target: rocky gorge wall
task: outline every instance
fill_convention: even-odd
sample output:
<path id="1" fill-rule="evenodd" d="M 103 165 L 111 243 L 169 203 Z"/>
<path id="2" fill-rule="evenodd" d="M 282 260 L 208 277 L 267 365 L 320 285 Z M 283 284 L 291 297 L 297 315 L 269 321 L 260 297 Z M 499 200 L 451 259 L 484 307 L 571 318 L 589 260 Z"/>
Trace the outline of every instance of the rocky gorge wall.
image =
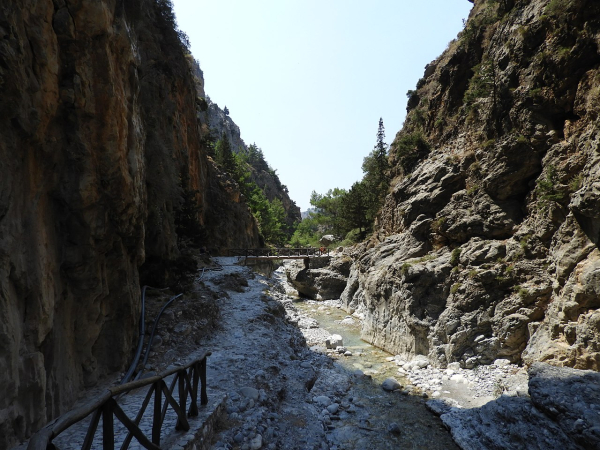
<path id="1" fill-rule="evenodd" d="M 300 208 L 296 204 L 290 197 L 287 187 L 282 184 L 276 172 L 271 169 L 265 160 L 258 163 L 250 163 L 250 173 L 251 179 L 263 192 L 266 198 L 271 202 L 276 199 L 280 200 L 285 212 L 285 222 L 289 230 L 293 230 L 294 225 L 302 221 Z M 232 149 L 235 153 L 244 152 L 248 153 L 248 147 L 241 137 L 240 127 L 219 106 L 208 98 L 206 111 L 199 112 L 198 116 L 205 129 L 214 139 L 218 139 L 225 135 L 229 141 Z M 199 85 L 203 86 L 204 82 L 202 77 L 202 73 L 198 71 L 197 76 L 200 81 Z M 201 90 L 199 95 L 204 95 Z"/>
<path id="2" fill-rule="evenodd" d="M 196 191 L 197 219 L 206 232 L 207 245 L 214 248 L 256 246 L 259 240 L 257 226 L 235 186 L 228 185 L 207 157 L 197 118 L 196 90 L 185 53 L 174 27 L 169 2 L 149 0 L 126 2 L 119 0 L 17 0 L 0 4 L 0 310 L 0 448 L 7 448 L 69 408 L 83 387 L 93 385 L 101 376 L 124 368 L 137 338 L 137 324 L 140 305 L 140 272 L 149 261 L 172 261 L 180 255 L 175 217 L 181 206 L 183 193 Z"/>
<path id="3" fill-rule="evenodd" d="M 342 298 L 347 309 L 364 315 L 362 338 L 393 353 L 409 356 L 427 355 L 433 364 L 442 367 L 458 360 L 465 368 L 493 362 L 496 357 L 527 364 L 537 361 L 583 369 L 600 370 L 600 147 L 599 99 L 600 89 L 600 4 L 584 0 L 476 1 L 464 29 L 440 57 L 426 67 L 424 76 L 409 94 L 407 120 L 391 146 L 392 181 L 372 239 L 353 250 L 354 263 Z"/>

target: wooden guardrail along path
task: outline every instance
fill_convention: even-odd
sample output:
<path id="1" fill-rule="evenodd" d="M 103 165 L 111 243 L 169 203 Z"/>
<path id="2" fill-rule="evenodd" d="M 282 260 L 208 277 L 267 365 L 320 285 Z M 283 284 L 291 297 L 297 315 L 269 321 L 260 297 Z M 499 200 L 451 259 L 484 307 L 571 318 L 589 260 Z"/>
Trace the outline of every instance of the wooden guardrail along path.
<path id="1" fill-rule="evenodd" d="M 309 248 L 274 248 L 252 249 L 229 249 L 229 256 L 235 256 L 244 257 L 247 259 L 261 259 L 265 260 L 278 259 L 299 259 L 329 257 L 329 249 L 308 247 Z"/>
<path id="2" fill-rule="evenodd" d="M 184 366 L 168 369 L 158 375 L 134 381 L 107 389 L 103 394 L 99 395 L 86 404 L 60 417 L 33 435 L 26 450 L 49 450 L 54 448 L 52 440 L 68 428 L 91 415 L 91 419 L 84 442 L 82 444 L 82 450 L 90 450 L 101 418 L 102 418 L 102 450 L 114 450 L 115 443 L 114 417 L 129 431 L 120 448 L 126 450 L 134 436 L 144 448 L 151 450 L 160 450 L 161 430 L 169 405 L 174 410 L 177 416 L 176 430 L 190 430 L 187 416 L 197 416 L 199 412 L 197 401 L 199 383 L 201 405 L 206 405 L 208 401 L 206 389 L 206 368 L 207 358 L 211 353 L 205 350 L 199 357 Z M 114 398 L 131 391 L 146 386 L 150 387 L 135 419 L 129 418 Z M 139 425 L 153 396 L 152 436 L 146 436 Z M 168 388 L 165 378 L 175 374 Z M 176 384 L 178 388 L 178 400 L 173 395 Z M 190 399 L 190 405 L 187 409 L 188 394 Z"/>

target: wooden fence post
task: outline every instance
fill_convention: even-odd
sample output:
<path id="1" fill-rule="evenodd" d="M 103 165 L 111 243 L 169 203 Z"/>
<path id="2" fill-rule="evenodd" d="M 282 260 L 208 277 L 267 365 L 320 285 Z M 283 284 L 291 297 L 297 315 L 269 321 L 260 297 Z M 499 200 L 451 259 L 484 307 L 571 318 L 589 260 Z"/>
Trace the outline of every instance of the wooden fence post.
<path id="1" fill-rule="evenodd" d="M 103 450 L 114 450 L 114 432 L 113 411 L 109 402 L 103 406 L 102 410 L 103 432 Z"/>
<path id="2" fill-rule="evenodd" d="M 155 397 L 154 402 L 154 410 L 152 430 L 152 442 L 158 446 L 160 446 L 160 438 L 162 423 L 162 390 L 161 388 L 162 380 L 161 380 L 154 383 L 154 393 Z"/>

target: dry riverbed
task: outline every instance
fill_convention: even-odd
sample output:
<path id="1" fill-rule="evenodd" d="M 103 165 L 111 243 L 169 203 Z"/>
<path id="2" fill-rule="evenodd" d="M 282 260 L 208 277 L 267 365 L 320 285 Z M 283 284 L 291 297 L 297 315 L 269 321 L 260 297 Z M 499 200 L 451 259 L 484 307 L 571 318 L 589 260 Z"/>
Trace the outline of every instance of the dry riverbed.
<path id="1" fill-rule="evenodd" d="M 202 282 L 213 290 L 220 290 L 224 279 L 242 275 L 246 277 L 248 286 L 238 289 L 229 289 L 221 297 L 222 328 L 203 344 L 213 353 L 209 360 L 209 391 L 227 393 L 227 419 L 222 423 L 212 449 L 366 449 L 452 449 L 457 447 L 439 419 L 426 408 L 424 398 L 401 391 L 389 392 L 382 389 L 379 383 L 366 374 L 348 369 L 323 352 L 308 347 L 296 320 L 299 314 L 291 298 L 286 295 L 284 286 L 275 278 L 268 279 L 234 263 L 234 259 L 220 258 L 224 271 L 206 274 Z"/>

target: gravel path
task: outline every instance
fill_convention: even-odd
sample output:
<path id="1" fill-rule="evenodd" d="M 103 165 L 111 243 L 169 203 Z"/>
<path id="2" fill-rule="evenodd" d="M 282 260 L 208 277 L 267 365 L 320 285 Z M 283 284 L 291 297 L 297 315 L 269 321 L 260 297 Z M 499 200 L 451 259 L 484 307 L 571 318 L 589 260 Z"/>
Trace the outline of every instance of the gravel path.
<path id="1" fill-rule="evenodd" d="M 219 258 L 225 271 L 207 275 L 203 281 L 217 290 L 221 279 L 238 272 L 248 278 L 248 285 L 243 292 L 229 291 L 221 306 L 223 328 L 203 345 L 214 353 L 209 360 L 209 393 L 227 393 L 227 419 L 220 424 L 220 432 L 211 448 L 216 449 L 332 449 L 453 449 L 457 448 L 439 419 L 426 409 L 423 398 L 396 392 L 386 392 L 368 377 L 344 369 L 324 354 L 309 350 L 299 329 L 289 318 L 297 313 L 286 296 L 281 285 L 251 272 L 247 268 L 233 265 L 231 259 Z"/>

